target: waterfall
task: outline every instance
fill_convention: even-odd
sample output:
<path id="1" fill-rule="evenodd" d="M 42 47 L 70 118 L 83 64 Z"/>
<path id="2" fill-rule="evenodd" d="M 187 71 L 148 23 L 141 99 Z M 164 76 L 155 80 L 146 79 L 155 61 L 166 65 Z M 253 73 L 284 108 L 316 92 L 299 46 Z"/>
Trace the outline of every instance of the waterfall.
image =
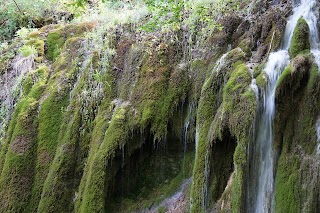
<path id="1" fill-rule="evenodd" d="M 271 53 L 266 64 L 265 71 L 269 79 L 268 85 L 264 94 L 264 101 L 263 110 L 256 140 L 256 154 L 259 161 L 258 165 L 259 169 L 255 201 L 253 206 L 256 213 L 273 212 L 274 194 L 274 176 L 275 160 L 274 151 L 272 146 L 273 138 L 273 122 L 275 110 L 275 92 L 278 79 L 285 68 L 290 62 L 290 58 L 288 53 L 294 30 L 300 17 L 303 17 L 307 22 L 310 29 L 310 37 L 311 51 L 317 60 L 317 64 L 320 64 L 318 59 L 320 59 L 319 43 L 319 39 L 317 27 L 317 13 L 315 12 L 316 0 L 301 0 L 301 3 L 293 2 L 293 13 L 287 23 L 284 36 L 283 48 L 277 52 Z"/>
<path id="2" fill-rule="evenodd" d="M 266 90 L 264 94 L 264 109 L 260 123 L 258 131 L 257 141 L 259 161 L 259 167 L 258 184 L 256 201 L 255 208 L 255 213 L 267 212 L 271 212 L 273 200 L 274 172 L 274 152 L 272 147 L 273 135 L 272 128 L 275 109 L 275 94 L 276 84 L 279 77 L 284 69 L 290 62 L 289 55 L 287 50 L 282 50 L 277 52 L 270 54 L 268 61 L 266 65 L 265 71 L 269 77 L 269 82 Z"/>
<path id="3" fill-rule="evenodd" d="M 296 25 L 300 17 L 303 17 L 306 21 L 309 27 L 310 33 L 310 40 L 311 52 L 314 56 L 315 57 L 315 61 L 319 68 L 320 68 L 320 50 L 318 26 L 317 21 L 318 21 L 319 13 L 317 9 L 316 8 L 316 4 L 317 4 L 316 0 L 301 0 L 300 4 L 296 1 L 294 4 L 293 14 L 290 18 L 287 23 L 285 34 L 284 43 L 284 49 L 289 49 L 290 44 L 293 33 Z"/>
<path id="4" fill-rule="evenodd" d="M 319 156 L 320 154 L 320 117 L 317 121 L 316 125 L 317 137 L 318 144 L 317 148 L 317 152 L 316 152 Z"/>

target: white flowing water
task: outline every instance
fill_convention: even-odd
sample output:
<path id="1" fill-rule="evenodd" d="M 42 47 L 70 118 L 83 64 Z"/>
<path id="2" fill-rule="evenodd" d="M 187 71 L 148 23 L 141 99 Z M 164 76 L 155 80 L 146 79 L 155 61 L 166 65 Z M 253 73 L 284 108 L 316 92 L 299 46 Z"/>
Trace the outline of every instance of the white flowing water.
<path id="1" fill-rule="evenodd" d="M 219 73 L 222 67 L 225 63 L 225 60 L 228 54 L 228 52 L 224 54 L 217 60 L 217 61 L 213 69 L 212 70 L 210 75 L 212 75 L 214 72 Z M 210 80 L 210 78 L 208 78 L 204 84 L 204 87 L 206 87 L 206 86 Z"/>
<path id="2" fill-rule="evenodd" d="M 256 96 L 257 101 L 259 97 L 259 91 L 258 87 L 256 83 L 256 79 L 252 79 L 252 81 L 250 85 L 251 90 L 254 91 L 254 92 Z"/>
<path id="3" fill-rule="evenodd" d="M 259 169 L 258 184 L 256 201 L 255 206 L 255 213 L 271 212 L 272 210 L 273 197 L 274 179 L 274 152 L 272 147 L 273 135 L 272 128 L 274 116 L 275 108 L 275 94 L 276 84 L 278 79 L 285 67 L 289 64 L 290 60 L 289 55 L 287 50 L 283 50 L 270 54 L 265 70 L 269 78 L 269 83 L 264 95 L 264 109 L 258 131 L 257 144 L 258 148 L 259 162 Z"/>
<path id="4" fill-rule="evenodd" d="M 310 40 L 311 52 L 314 56 L 315 57 L 315 61 L 319 68 L 320 68 L 320 50 L 318 26 L 318 22 L 319 12 L 317 8 L 317 1 L 315 0 L 301 0 L 300 4 L 299 1 L 295 1 L 294 4 L 293 14 L 290 18 L 287 23 L 285 34 L 284 43 L 284 49 L 288 50 L 290 45 L 292 36 L 296 25 L 299 19 L 302 17 L 305 19 L 309 27 L 310 33 Z"/>
<path id="5" fill-rule="evenodd" d="M 265 71 L 269 79 L 268 85 L 264 94 L 264 108 L 258 131 L 257 140 L 259 163 L 259 168 L 258 181 L 256 193 L 256 199 L 254 205 L 254 212 L 256 213 L 273 212 L 274 194 L 274 151 L 272 146 L 273 138 L 273 122 L 275 110 L 275 91 L 278 79 L 285 68 L 290 62 L 289 54 L 288 53 L 294 30 L 300 17 L 304 18 L 308 24 L 310 31 L 310 39 L 311 51 L 314 55 L 318 66 L 320 63 L 319 38 L 317 26 L 317 19 L 318 15 L 316 11 L 316 0 L 301 0 L 301 2 L 294 2 L 293 14 L 289 19 L 286 26 L 284 37 L 284 44 L 282 49 L 276 52 L 270 54 L 266 66 Z"/>
<path id="6" fill-rule="evenodd" d="M 162 207 L 165 207 L 167 213 L 168 212 L 183 212 L 183 210 L 187 205 L 187 200 L 185 195 L 186 193 L 187 188 L 188 188 L 192 181 L 192 179 L 190 178 L 186 180 L 185 180 L 178 191 L 173 195 L 169 197 L 162 202 L 157 206 L 152 207 L 150 210 L 142 211 L 142 213 L 154 213 L 161 212 L 158 210 Z"/>
<path id="7" fill-rule="evenodd" d="M 320 117 L 317 121 L 316 125 L 317 135 L 318 146 L 317 147 L 317 155 L 320 155 Z"/>
<path id="8" fill-rule="evenodd" d="M 34 62 L 35 55 L 31 55 L 27 57 L 23 57 L 22 55 L 17 55 L 13 60 L 10 67 L 5 73 L 0 74 L 0 88 L 2 88 L 0 91 L 0 148 L 6 136 L 6 132 L 10 119 L 15 107 L 17 102 L 21 96 L 22 92 L 22 83 L 25 78 L 28 74 L 30 72 L 35 69 L 35 60 Z"/>

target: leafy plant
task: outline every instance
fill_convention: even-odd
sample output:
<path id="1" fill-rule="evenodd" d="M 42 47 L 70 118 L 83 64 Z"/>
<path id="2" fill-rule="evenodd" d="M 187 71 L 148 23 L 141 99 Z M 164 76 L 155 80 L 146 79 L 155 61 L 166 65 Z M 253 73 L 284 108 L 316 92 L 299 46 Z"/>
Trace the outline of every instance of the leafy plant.
<path id="1" fill-rule="evenodd" d="M 160 28 L 165 27 L 173 29 L 180 29 L 180 24 L 183 20 L 182 18 L 184 7 L 185 9 L 185 1 L 183 0 L 163 0 L 157 1 L 149 0 L 145 0 L 145 2 L 149 9 L 151 13 L 151 18 L 149 22 L 140 29 L 142 29 L 149 32 Z"/>
<path id="2" fill-rule="evenodd" d="M 18 29 L 23 28 L 31 28 L 35 26 L 35 21 L 43 19 L 43 16 L 50 11 L 54 10 L 54 8 L 58 8 L 59 4 L 57 2 L 61 0 L 39 0 L 35 1 L 29 0 L 9 0 L 5 1 L 1 1 L 0 6 L 0 42 L 2 41 L 11 39 L 15 34 Z"/>
<path id="3" fill-rule="evenodd" d="M 35 56 L 37 55 L 37 51 L 34 46 L 26 45 L 25 45 L 19 49 L 20 54 L 24 57 Z"/>

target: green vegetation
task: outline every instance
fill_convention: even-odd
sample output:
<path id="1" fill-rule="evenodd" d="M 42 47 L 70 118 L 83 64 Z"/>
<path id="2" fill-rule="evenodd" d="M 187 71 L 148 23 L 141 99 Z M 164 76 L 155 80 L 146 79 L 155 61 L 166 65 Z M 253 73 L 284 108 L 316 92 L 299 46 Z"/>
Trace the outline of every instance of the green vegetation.
<path id="1" fill-rule="evenodd" d="M 289 52 L 292 59 L 300 53 L 303 52 L 308 52 L 310 51 L 309 34 L 309 27 L 305 19 L 301 18 L 300 18 L 294 31 L 292 39 L 290 46 Z"/>
<path id="2" fill-rule="evenodd" d="M 191 181 L 179 203 L 182 212 L 208 212 L 213 209 L 223 212 L 247 212 L 247 177 L 257 120 L 263 103 L 263 96 L 256 94 L 251 84 L 254 77 L 262 95 L 268 83 L 268 77 L 264 71 L 266 55 L 280 46 L 287 12 L 263 1 L 258 2 L 226 0 L 213 1 L 203 0 L 178 0 L 92 1 L 83 0 L 67 1 L 61 0 L 32 2 L 28 0 L 18 0 L 1 3 L 0 20 L 0 85 L 4 88 L 0 93 L 0 212 L 130 212 L 154 209 L 159 212 L 173 211 L 169 205 L 163 205 L 162 201 L 178 192 L 182 184 L 192 176 Z M 281 212 L 317 212 L 320 187 L 316 170 L 319 166 L 316 150 L 318 143 L 315 127 L 320 113 L 319 106 L 320 76 L 310 52 L 309 31 L 305 20 L 301 18 L 295 30 L 290 48 L 291 62 L 281 75 L 276 88 L 276 110 L 274 124 L 274 148 L 279 157 L 276 167 L 275 188 L 275 210 Z"/>
<path id="3" fill-rule="evenodd" d="M 30 91 L 25 93 L 24 97 L 20 101 L 16 109 L 13 119 L 11 120 L 9 130 L 10 136 L 6 142 L 6 151 L 1 175 L 0 182 L 1 211 L 6 212 L 25 212 L 25 209 L 29 201 L 31 188 L 34 175 L 34 166 L 36 153 L 37 141 L 36 139 L 38 122 L 37 115 L 37 109 L 39 105 L 39 100 L 44 89 L 48 74 L 46 67 L 42 67 L 31 74 L 35 81 Z M 10 199 L 6 199 L 9 195 Z"/>
<path id="4" fill-rule="evenodd" d="M 317 142 L 315 125 L 319 111 L 318 109 L 310 106 L 318 104 L 319 84 L 316 79 L 319 79 L 319 73 L 316 65 L 311 63 L 310 55 L 304 56 L 298 55 L 291 63 L 290 67 L 286 68 L 285 72 L 282 74 L 281 79 L 277 86 L 276 98 L 279 99 L 275 121 L 275 146 L 280 150 L 277 171 L 275 188 L 276 210 L 280 212 L 285 211 L 295 212 L 303 209 L 310 212 L 316 211 L 317 207 L 316 201 L 317 197 L 315 192 L 319 186 L 317 181 L 313 178 L 312 169 L 315 163 L 312 159 L 316 151 Z M 296 187 L 300 185 L 305 185 L 305 187 Z M 289 107 L 293 105 L 297 107 Z"/>
<path id="5" fill-rule="evenodd" d="M 29 45 L 27 45 L 23 46 L 22 48 L 20 48 L 19 52 L 20 52 L 22 56 L 27 57 L 32 56 L 36 56 L 37 52 L 37 51 L 34 47 Z"/>
<path id="6" fill-rule="evenodd" d="M 0 42 L 11 39 L 15 35 L 17 30 L 21 28 L 35 28 L 43 26 L 46 24 L 50 24 L 54 21 L 50 15 L 60 10 L 59 6 L 61 6 L 58 0 L 53 0 L 55 1 L 49 0 L 33 1 L 25 0 L 12 0 L 8 1 L 4 1 L 1 3 L 0 14 Z"/>
<path id="7" fill-rule="evenodd" d="M 249 139 L 249 132 L 253 117 L 254 117 L 257 103 L 255 93 L 248 88 L 251 82 L 251 76 L 246 65 L 242 64 L 241 60 L 245 58 L 244 53 L 239 47 L 229 52 L 225 59 L 225 64 L 218 70 L 214 70 L 208 78 L 202 89 L 197 115 L 198 127 L 198 143 L 193 175 L 193 183 L 191 191 L 192 212 L 203 212 L 215 202 L 218 200 L 223 191 L 232 172 L 233 158 L 236 166 L 235 184 L 233 187 L 232 208 L 237 213 L 243 204 L 245 197 L 241 188 L 245 179 L 245 173 L 243 172 L 246 162 L 246 155 L 245 148 Z M 217 169 L 224 172 L 217 174 L 213 173 L 208 177 L 204 176 L 207 167 L 214 171 Z M 208 190 L 209 197 L 205 197 L 204 190 Z M 212 185 L 204 183 L 207 177 Z M 227 82 L 225 86 L 221 85 L 223 81 L 225 78 Z M 226 143 L 234 143 L 228 147 L 224 147 Z M 220 157 L 219 152 L 225 153 Z M 222 144 L 219 146 L 214 144 Z"/>

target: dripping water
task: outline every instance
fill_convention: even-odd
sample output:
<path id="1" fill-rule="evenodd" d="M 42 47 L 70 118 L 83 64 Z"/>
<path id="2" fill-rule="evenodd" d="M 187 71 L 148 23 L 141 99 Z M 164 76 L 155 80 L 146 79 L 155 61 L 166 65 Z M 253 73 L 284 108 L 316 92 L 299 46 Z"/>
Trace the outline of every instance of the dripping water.
<path id="1" fill-rule="evenodd" d="M 228 52 L 224 54 L 218 59 L 218 62 L 217 60 L 216 64 L 212 70 L 210 74 L 211 76 L 215 71 L 218 74 L 220 71 L 222 67 L 225 63 L 225 60 L 228 54 Z M 205 81 L 204 86 L 205 87 L 206 87 L 210 80 L 210 78 L 209 78 Z"/>
<path id="2" fill-rule="evenodd" d="M 188 109 L 187 115 L 184 122 L 183 131 L 183 168 L 182 166 L 183 172 L 183 176 L 185 175 L 185 171 L 186 157 L 187 152 L 188 136 L 190 126 L 191 114 L 193 110 L 192 104 L 189 105 L 189 111 Z"/>
<path id="3" fill-rule="evenodd" d="M 10 67 L 4 73 L 0 75 L 0 87 L 3 88 L 0 92 L 0 113 L 1 111 L 0 118 L 0 149 L 6 135 L 6 130 L 15 107 L 18 101 L 22 94 L 22 83 L 26 76 L 35 69 L 36 64 L 35 63 L 35 59 L 36 55 L 32 55 L 25 57 L 19 54 L 13 60 Z"/>

